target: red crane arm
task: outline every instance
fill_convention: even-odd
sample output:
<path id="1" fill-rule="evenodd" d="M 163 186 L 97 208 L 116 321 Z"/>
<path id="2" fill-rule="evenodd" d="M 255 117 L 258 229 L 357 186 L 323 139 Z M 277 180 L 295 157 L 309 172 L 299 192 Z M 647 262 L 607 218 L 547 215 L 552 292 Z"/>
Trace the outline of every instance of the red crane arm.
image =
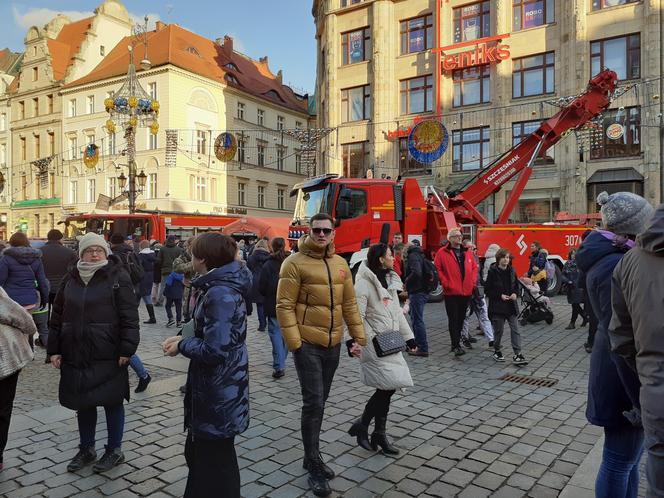
<path id="1" fill-rule="evenodd" d="M 610 70 L 604 70 L 591 79 L 585 92 L 576 98 L 552 117 L 543 122 L 534 132 L 499 158 L 466 189 L 448 198 L 448 208 L 454 212 L 459 223 L 472 223 L 487 224 L 488 222 L 475 207 L 498 190 L 517 175 L 521 174 L 498 219 L 499 224 L 507 221 L 531 174 L 535 158 L 559 141 L 567 131 L 581 127 L 608 107 L 611 101 L 611 97 L 616 87 L 617 77 L 616 73 Z"/>

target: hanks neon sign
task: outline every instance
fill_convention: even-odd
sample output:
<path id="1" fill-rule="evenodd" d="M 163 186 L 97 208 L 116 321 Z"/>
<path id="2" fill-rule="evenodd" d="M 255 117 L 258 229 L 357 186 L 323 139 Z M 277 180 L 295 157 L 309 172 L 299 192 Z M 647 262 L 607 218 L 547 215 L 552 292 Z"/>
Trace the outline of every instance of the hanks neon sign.
<path id="1" fill-rule="evenodd" d="M 444 71 L 451 71 L 480 65 L 493 64 L 510 58 L 510 54 L 509 45 L 498 43 L 503 39 L 509 37 L 509 34 L 494 36 L 471 42 L 467 42 L 440 48 L 441 52 L 468 46 L 474 46 L 474 50 L 470 50 L 454 54 L 443 55 L 443 59 L 442 63 Z"/>

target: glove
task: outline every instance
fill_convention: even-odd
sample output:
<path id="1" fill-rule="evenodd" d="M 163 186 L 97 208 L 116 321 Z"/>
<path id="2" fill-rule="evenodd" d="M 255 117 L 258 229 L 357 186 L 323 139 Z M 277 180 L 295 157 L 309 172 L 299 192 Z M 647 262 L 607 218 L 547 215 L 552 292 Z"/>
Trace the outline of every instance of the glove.
<path id="1" fill-rule="evenodd" d="M 631 410 L 622 412 L 623 416 L 631 423 L 631 425 L 637 428 L 643 428 L 642 422 L 641 413 L 638 407 L 633 407 Z"/>

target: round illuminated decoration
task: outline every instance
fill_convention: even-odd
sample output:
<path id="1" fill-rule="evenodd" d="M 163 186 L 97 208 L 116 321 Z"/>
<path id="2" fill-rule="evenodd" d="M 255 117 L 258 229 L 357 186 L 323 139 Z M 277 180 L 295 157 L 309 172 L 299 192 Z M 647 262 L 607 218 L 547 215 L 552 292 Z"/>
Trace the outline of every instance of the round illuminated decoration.
<path id="1" fill-rule="evenodd" d="M 429 164 L 435 161 L 441 157 L 448 147 L 449 141 L 448 131 L 443 124 L 435 120 L 425 120 L 413 127 L 408 137 L 408 149 L 411 156 L 417 161 L 421 163 Z"/>
<path id="2" fill-rule="evenodd" d="M 99 148 L 94 144 L 88 144 L 85 149 L 84 153 L 83 158 L 84 163 L 87 168 L 93 168 L 97 165 L 99 157 Z"/>
<path id="3" fill-rule="evenodd" d="M 617 140 L 621 138 L 624 134 L 625 130 L 623 126 L 619 123 L 613 123 L 607 127 L 606 132 L 607 137 L 612 140 Z"/>
<path id="4" fill-rule="evenodd" d="M 235 137 L 232 133 L 225 132 L 218 135 L 214 144 L 214 148 L 215 156 L 221 161 L 227 162 L 233 159 L 237 150 L 237 141 Z"/>

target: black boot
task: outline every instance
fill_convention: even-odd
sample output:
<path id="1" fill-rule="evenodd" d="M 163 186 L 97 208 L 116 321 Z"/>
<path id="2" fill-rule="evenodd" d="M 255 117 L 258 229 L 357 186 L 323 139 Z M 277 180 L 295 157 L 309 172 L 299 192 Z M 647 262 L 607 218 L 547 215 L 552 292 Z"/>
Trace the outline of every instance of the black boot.
<path id="1" fill-rule="evenodd" d="M 574 330 L 575 328 L 575 324 L 572 320 L 565 329 L 566 330 Z"/>
<path id="2" fill-rule="evenodd" d="M 582 324 L 581 322 L 580 327 L 584 327 L 588 322 L 588 318 L 587 314 L 583 314 L 582 317 Z"/>
<path id="3" fill-rule="evenodd" d="M 318 464 L 322 470 L 324 477 L 328 480 L 335 478 L 335 472 L 328 466 L 324 463 L 319 452 L 317 458 L 308 458 L 305 456 L 303 460 L 303 468 L 308 471 L 312 471 L 313 468 Z"/>
<path id="4" fill-rule="evenodd" d="M 362 418 L 360 418 L 352 425 L 348 432 L 350 436 L 355 436 L 357 441 L 358 446 L 363 448 L 368 451 L 375 450 L 369 442 L 368 429 L 368 425 L 363 424 Z"/>
<path id="5" fill-rule="evenodd" d="M 151 304 L 146 305 L 146 306 L 149 316 L 149 320 L 143 322 L 143 323 L 148 324 L 157 324 L 154 310 L 154 306 Z"/>
<path id="6" fill-rule="evenodd" d="M 309 471 L 308 483 L 314 495 L 318 497 L 327 497 L 332 493 L 327 479 L 325 476 L 323 468 L 322 461 L 317 461 L 317 459 L 310 459 L 309 462 L 311 463 Z"/>
<path id="7" fill-rule="evenodd" d="M 371 445 L 375 451 L 380 447 L 385 455 L 397 455 L 400 453 L 398 449 L 391 445 L 386 435 L 386 425 L 387 417 L 375 417 L 375 429 L 371 436 Z"/>

